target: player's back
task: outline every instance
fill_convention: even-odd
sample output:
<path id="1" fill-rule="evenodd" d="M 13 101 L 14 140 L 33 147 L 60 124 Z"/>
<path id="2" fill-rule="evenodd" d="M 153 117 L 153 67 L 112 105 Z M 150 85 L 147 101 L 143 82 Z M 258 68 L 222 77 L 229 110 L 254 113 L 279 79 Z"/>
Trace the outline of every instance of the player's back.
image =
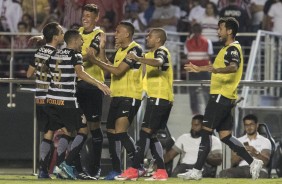
<path id="1" fill-rule="evenodd" d="M 78 65 L 82 65 L 82 54 L 78 53 L 71 49 L 65 48 L 66 49 L 59 50 L 51 56 L 47 63 L 50 70 L 51 78 L 51 82 L 47 96 L 47 98 L 52 99 L 56 99 L 53 102 L 47 99 L 47 103 L 56 105 L 60 105 L 66 107 L 76 107 L 76 102 L 77 100 L 75 96 L 76 90 L 76 85 L 77 75 L 75 71 L 75 66 Z M 62 100 L 65 102 L 59 101 L 55 101 L 58 100 Z"/>
<path id="2" fill-rule="evenodd" d="M 46 66 L 46 60 L 48 60 L 51 55 L 56 51 L 56 48 L 53 47 L 49 45 L 44 45 L 35 52 L 33 63 L 31 65 L 36 68 L 36 74 L 35 72 L 36 78 L 36 95 L 35 93 L 36 103 L 39 104 L 44 104 L 44 99 L 46 99 L 46 94 L 47 94 L 51 78 L 49 77 L 51 77 Z"/>

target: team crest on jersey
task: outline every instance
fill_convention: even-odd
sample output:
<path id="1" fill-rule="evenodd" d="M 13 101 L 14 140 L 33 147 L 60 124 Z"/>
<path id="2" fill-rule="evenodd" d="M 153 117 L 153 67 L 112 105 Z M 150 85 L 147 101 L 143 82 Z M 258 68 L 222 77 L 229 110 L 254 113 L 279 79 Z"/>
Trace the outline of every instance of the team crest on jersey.
<path id="1" fill-rule="evenodd" d="M 84 113 L 81 117 L 82 119 L 82 123 L 85 124 L 87 123 L 87 121 L 85 116 Z"/>
<path id="2" fill-rule="evenodd" d="M 157 50 L 157 54 L 160 55 L 165 55 L 165 52 L 163 50 L 159 50 L 158 52 Z"/>
<path id="3" fill-rule="evenodd" d="M 135 53 L 133 54 L 137 55 L 137 52 L 134 48 L 131 52 L 130 50 L 130 53 Z"/>
<path id="4" fill-rule="evenodd" d="M 239 55 L 237 50 L 233 50 L 232 52 L 231 50 L 231 55 L 234 57 L 238 57 L 238 55 Z"/>
<path id="5" fill-rule="evenodd" d="M 97 35 L 95 39 L 95 41 L 99 41 L 101 36 L 99 35 Z"/>

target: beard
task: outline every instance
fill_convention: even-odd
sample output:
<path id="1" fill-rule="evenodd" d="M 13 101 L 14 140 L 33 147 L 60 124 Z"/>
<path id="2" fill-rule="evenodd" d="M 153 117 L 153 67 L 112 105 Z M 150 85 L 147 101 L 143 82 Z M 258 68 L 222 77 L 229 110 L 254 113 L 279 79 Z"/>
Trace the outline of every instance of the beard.
<path id="1" fill-rule="evenodd" d="M 247 135 L 251 136 L 256 134 L 256 131 L 252 131 L 254 132 L 248 132 Z"/>
<path id="2" fill-rule="evenodd" d="M 198 132 L 191 129 L 190 132 L 192 138 L 198 138 L 202 135 L 200 135 L 200 131 L 198 131 Z"/>
<path id="3" fill-rule="evenodd" d="M 224 38 L 221 37 L 219 40 L 221 44 L 225 46 L 226 40 L 228 39 Z"/>

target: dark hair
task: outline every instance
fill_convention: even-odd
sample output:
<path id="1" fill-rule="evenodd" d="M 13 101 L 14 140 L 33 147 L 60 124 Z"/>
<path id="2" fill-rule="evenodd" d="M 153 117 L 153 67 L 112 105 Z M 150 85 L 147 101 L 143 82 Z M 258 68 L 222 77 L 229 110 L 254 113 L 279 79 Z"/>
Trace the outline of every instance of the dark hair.
<path id="1" fill-rule="evenodd" d="M 151 30 L 152 32 L 156 32 L 158 35 L 160 39 L 162 44 L 164 44 L 165 43 L 167 39 L 167 35 L 164 29 L 162 28 L 152 28 Z"/>
<path id="2" fill-rule="evenodd" d="M 25 27 L 26 28 L 28 28 L 28 24 L 25 22 L 22 21 L 18 22 L 17 26 L 21 26 L 21 25 Z"/>
<path id="3" fill-rule="evenodd" d="M 23 17 L 26 16 L 29 20 L 30 21 L 29 26 L 33 26 L 32 27 L 34 26 L 34 22 L 33 18 L 30 14 L 26 13 L 22 15 L 22 19 L 23 21 Z"/>
<path id="4" fill-rule="evenodd" d="M 192 27 L 192 33 L 197 34 L 198 32 L 198 34 L 202 33 L 202 28 L 201 24 L 197 23 L 195 23 Z"/>
<path id="5" fill-rule="evenodd" d="M 209 4 L 211 4 L 214 12 L 214 16 L 217 16 L 218 14 L 218 10 L 216 4 L 212 2 L 208 2 L 206 6 Z"/>
<path id="6" fill-rule="evenodd" d="M 234 38 L 235 37 L 237 33 L 239 28 L 239 24 L 237 20 L 233 17 L 224 17 L 220 18 L 220 19 L 218 23 L 218 26 L 220 26 L 220 24 L 225 23 L 225 27 L 228 29 L 231 29 L 232 30 L 232 34 Z"/>
<path id="7" fill-rule="evenodd" d="M 132 23 L 124 21 L 120 22 L 119 25 L 121 25 L 125 27 L 127 29 L 131 36 L 133 36 L 135 31 L 135 29 Z"/>
<path id="8" fill-rule="evenodd" d="M 204 117 L 204 116 L 200 114 L 193 116 L 192 120 L 199 120 L 202 124 Z"/>
<path id="9" fill-rule="evenodd" d="M 52 41 L 53 37 L 54 36 L 59 34 L 60 30 L 58 28 L 59 24 L 56 22 L 52 22 L 47 24 L 46 24 L 43 29 L 43 35 L 46 41 L 46 43 L 50 43 Z"/>
<path id="10" fill-rule="evenodd" d="M 85 11 L 87 11 L 95 13 L 97 16 L 99 13 L 99 9 L 97 5 L 95 4 L 86 4 L 83 8 L 82 10 Z"/>
<path id="11" fill-rule="evenodd" d="M 65 40 L 66 44 L 70 44 L 68 43 L 73 39 L 78 38 L 76 37 L 80 35 L 78 34 L 80 34 L 78 30 L 73 29 L 69 29 L 71 30 L 66 31 L 64 35 L 64 42 Z"/>
<path id="12" fill-rule="evenodd" d="M 255 122 L 257 125 L 258 121 L 258 120 L 257 116 L 256 116 L 252 114 L 250 114 L 246 115 L 243 119 L 243 123 L 244 122 L 247 120 L 251 120 Z"/>

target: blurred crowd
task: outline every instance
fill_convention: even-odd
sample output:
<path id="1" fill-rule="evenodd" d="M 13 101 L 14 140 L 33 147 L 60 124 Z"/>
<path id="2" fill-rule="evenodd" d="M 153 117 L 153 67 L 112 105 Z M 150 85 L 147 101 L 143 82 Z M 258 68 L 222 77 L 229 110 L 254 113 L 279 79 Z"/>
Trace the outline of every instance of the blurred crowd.
<path id="1" fill-rule="evenodd" d="M 240 22 L 240 28 L 239 32 L 255 32 L 261 29 L 282 33 L 282 0 L 0 0 L 0 13 L 1 17 L 0 26 L 0 32 L 25 33 L 40 33 L 42 29 L 47 23 L 55 21 L 60 23 L 65 30 L 72 28 L 78 28 L 81 24 L 82 7 L 86 4 L 93 3 L 97 5 L 100 9 L 100 15 L 98 25 L 107 33 L 114 32 L 117 24 L 122 20 L 129 21 L 134 24 L 136 31 L 143 33 L 152 27 L 163 27 L 168 33 L 183 32 L 191 34 L 180 36 L 176 34 L 170 34 L 167 47 L 171 50 L 173 61 L 178 61 L 175 54 L 179 53 L 179 48 L 176 43 L 183 42 L 192 35 L 192 26 L 196 23 L 200 24 L 202 28 L 202 34 L 216 46 L 218 42 L 217 29 L 218 17 L 229 16 L 235 17 Z M 30 36 L 26 35 L 14 36 L 13 48 L 18 49 L 31 48 L 27 44 Z M 0 48 L 11 48 L 11 36 L 0 35 Z M 109 36 L 107 44 L 107 49 L 114 49 L 114 38 Z M 144 46 L 145 39 L 141 36 L 137 36 L 136 41 Z"/>
<path id="2" fill-rule="evenodd" d="M 115 25 L 122 20 L 127 20 L 133 23 L 137 31 L 144 32 L 147 28 L 160 26 L 165 28 L 169 31 L 189 32 L 193 23 L 200 23 L 203 28 L 203 34 L 213 41 L 217 41 L 216 33 L 217 29 L 217 24 L 219 17 L 226 16 L 233 16 L 240 22 L 240 32 L 255 32 L 259 29 L 263 29 L 282 33 L 282 11 L 281 11 L 282 4 L 281 0 L 35 0 L 0 0 L 1 19 L 0 32 L 28 32 L 35 33 L 40 32 L 45 24 L 52 21 L 57 21 L 66 29 L 75 28 L 81 25 L 81 12 L 82 8 L 85 4 L 92 3 L 97 4 L 100 9 L 100 14 L 99 25 L 107 32 L 114 32 Z M 0 46 L 3 47 L 3 42 Z"/>

